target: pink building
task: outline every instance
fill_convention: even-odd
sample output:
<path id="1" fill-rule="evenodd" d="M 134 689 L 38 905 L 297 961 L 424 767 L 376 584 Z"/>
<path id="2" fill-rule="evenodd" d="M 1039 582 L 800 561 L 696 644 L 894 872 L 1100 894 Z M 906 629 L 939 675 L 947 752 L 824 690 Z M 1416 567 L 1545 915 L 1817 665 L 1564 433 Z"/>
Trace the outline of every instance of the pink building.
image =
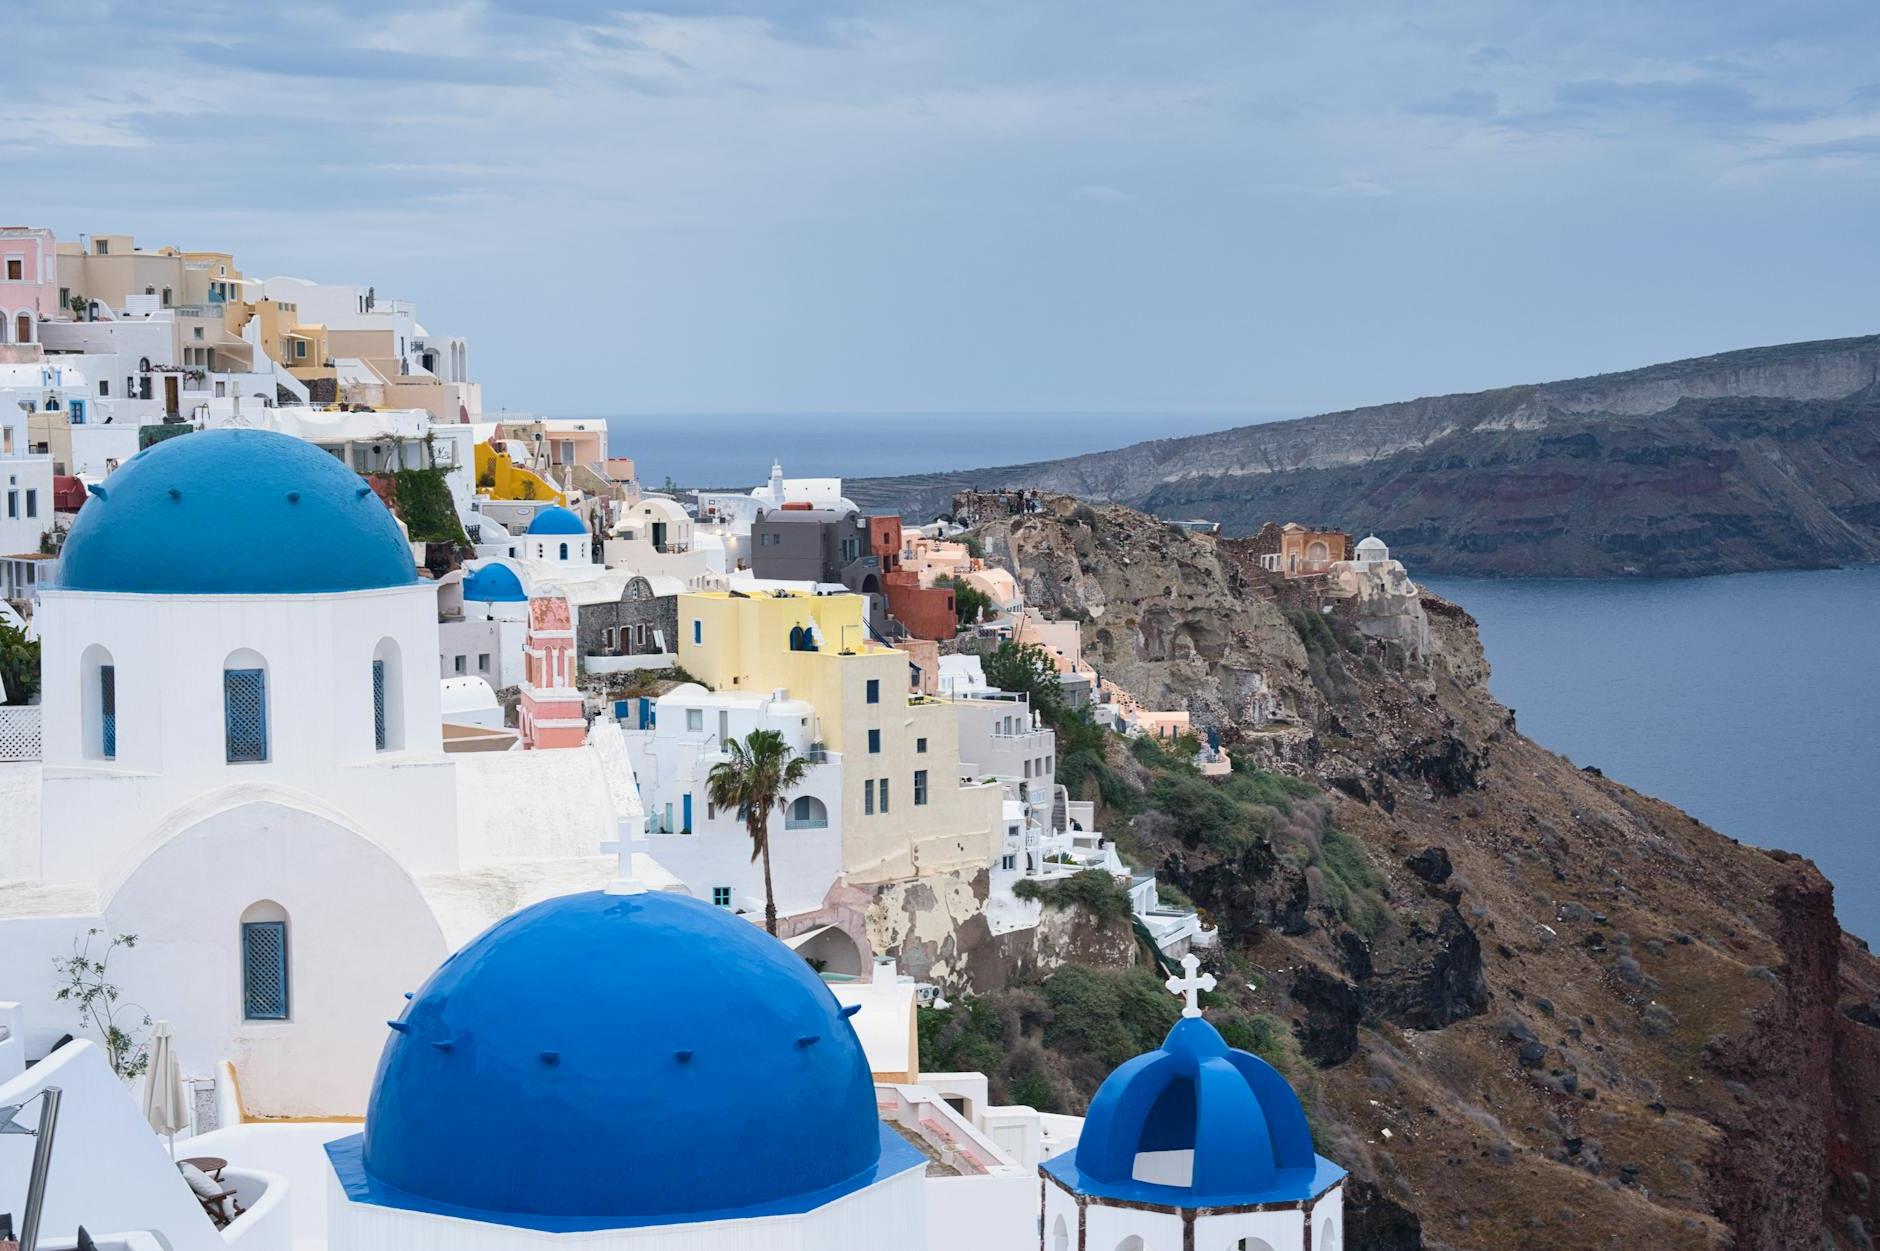
<path id="1" fill-rule="evenodd" d="M 525 748 L 546 749 L 578 747 L 584 745 L 586 726 L 581 696 L 575 685 L 574 634 L 570 604 L 565 597 L 553 591 L 532 596 L 529 602 L 529 627 L 524 650 L 524 675 L 519 687 L 518 724 Z"/>
<path id="2" fill-rule="evenodd" d="M 63 315 L 57 275 L 56 243 L 49 229 L 10 226 L 0 228 L 0 343 L 29 344 L 39 343 L 38 321 Z"/>

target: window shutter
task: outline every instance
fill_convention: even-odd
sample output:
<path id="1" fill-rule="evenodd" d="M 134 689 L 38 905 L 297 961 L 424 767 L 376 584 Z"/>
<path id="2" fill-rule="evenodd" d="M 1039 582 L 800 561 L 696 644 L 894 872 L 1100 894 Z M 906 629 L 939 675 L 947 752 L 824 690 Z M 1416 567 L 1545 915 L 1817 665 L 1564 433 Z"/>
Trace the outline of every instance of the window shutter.
<path id="1" fill-rule="evenodd" d="M 286 929 L 284 921 L 242 923 L 243 988 L 244 1018 L 252 1020 L 286 1020 L 289 1014 L 289 990 Z"/>
<path id="2" fill-rule="evenodd" d="M 265 672 L 259 669 L 225 670 L 226 755 L 229 763 L 264 761 L 268 758 L 266 726 Z"/>

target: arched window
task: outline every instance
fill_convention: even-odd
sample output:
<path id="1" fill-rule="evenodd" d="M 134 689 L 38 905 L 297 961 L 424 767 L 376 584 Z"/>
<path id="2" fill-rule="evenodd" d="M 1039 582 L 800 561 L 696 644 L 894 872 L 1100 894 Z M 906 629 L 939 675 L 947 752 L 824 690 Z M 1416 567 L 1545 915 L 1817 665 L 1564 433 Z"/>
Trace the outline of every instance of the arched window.
<path id="1" fill-rule="evenodd" d="M 28 344 L 33 342 L 33 322 L 32 315 L 27 312 L 22 312 L 17 315 L 16 323 L 17 327 L 16 342 L 22 344 Z"/>
<path id="2" fill-rule="evenodd" d="M 400 651 L 397 642 L 386 637 L 375 648 L 371 665 L 371 680 L 374 736 L 374 746 L 377 751 L 398 750 L 404 746 L 404 733 L 402 699 L 402 669 Z"/>
<path id="3" fill-rule="evenodd" d="M 786 829 L 818 829 L 827 828 L 828 820 L 826 807 L 820 799 L 807 795 L 796 798 L 791 804 L 786 817 Z"/>
<path id="4" fill-rule="evenodd" d="M 800 625 L 793 627 L 790 633 L 790 650 L 795 651 L 804 651 L 805 632 Z"/>
<path id="5" fill-rule="evenodd" d="M 1316 1251 L 1339 1251 L 1340 1242 L 1336 1228 L 1331 1218 L 1327 1217 L 1321 1224 L 1319 1236 L 1314 1245 Z"/>
<path id="6" fill-rule="evenodd" d="M 108 649 L 95 644 L 85 650 L 81 658 L 81 696 L 83 753 L 88 759 L 116 760 L 118 739 L 114 660 Z"/>
<path id="7" fill-rule="evenodd" d="M 569 544 L 565 542 L 559 543 L 559 559 L 566 562 L 570 556 Z"/>
<path id="8" fill-rule="evenodd" d="M 262 762 L 269 759 L 266 661 L 257 653 L 243 648 L 231 654 L 224 662 L 223 679 L 226 759 L 229 763 Z"/>
<path id="9" fill-rule="evenodd" d="M 264 900 L 251 905 L 242 915 L 240 926 L 242 969 L 242 1011 L 244 1020 L 277 1021 L 289 1019 L 291 1005 L 287 913 L 277 902 Z"/>
<path id="10" fill-rule="evenodd" d="M 1070 1241 L 1069 1230 L 1065 1218 L 1061 1215 L 1056 1218 L 1053 1229 L 1052 1242 L 1052 1251 L 1069 1251 Z"/>

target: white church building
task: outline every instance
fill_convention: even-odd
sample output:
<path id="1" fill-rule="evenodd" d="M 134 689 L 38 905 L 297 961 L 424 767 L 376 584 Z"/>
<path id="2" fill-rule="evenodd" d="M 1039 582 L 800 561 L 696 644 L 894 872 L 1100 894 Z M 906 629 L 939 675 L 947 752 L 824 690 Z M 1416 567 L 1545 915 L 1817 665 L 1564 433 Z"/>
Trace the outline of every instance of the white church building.
<path id="1" fill-rule="evenodd" d="M 446 755 L 442 749 L 436 588 L 418 577 L 400 526 L 355 473 L 311 444 L 267 431 L 221 430 L 185 434 L 138 455 L 98 488 L 75 522 L 36 618 L 42 649 L 42 759 L 0 764 L 0 997 L 38 1005 L 26 1045 L 36 1055 L 80 1022 L 54 1012 L 54 960 L 95 929 L 138 939 L 114 957 L 111 976 L 144 1010 L 173 1022 L 187 1072 L 208 1075 L 227 1060 L 249 1113 L 292 1116 L 358 1114 L 385 1018 L 449 950 L 526 901 L 609 880 L 600 846 L 640 819 L 629 766 L 617 734 L 575 751 Z"/>

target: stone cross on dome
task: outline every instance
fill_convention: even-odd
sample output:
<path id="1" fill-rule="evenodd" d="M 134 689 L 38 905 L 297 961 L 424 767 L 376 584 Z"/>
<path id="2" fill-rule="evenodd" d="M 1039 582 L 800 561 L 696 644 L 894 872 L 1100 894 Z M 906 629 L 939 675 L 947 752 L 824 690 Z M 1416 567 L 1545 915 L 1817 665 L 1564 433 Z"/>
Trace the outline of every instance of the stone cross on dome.
<path id="1" fill-rule="evenodd" d="M 1186 1003 L 1182 1013 L 1183 1017 L 1200 1017 L 1199 992 L 1214 990 L 1217 984 L 1216 978 L 1211 973 L 1197 975 L 1200 963 L 1198 958 L 1191 952 L 1183 956 L 1181 963 L 1185 975 L 1181 977 L 1171 976 L 1166 979 L 1165 986 L 1173 994 L 1185 997 Z"/>

